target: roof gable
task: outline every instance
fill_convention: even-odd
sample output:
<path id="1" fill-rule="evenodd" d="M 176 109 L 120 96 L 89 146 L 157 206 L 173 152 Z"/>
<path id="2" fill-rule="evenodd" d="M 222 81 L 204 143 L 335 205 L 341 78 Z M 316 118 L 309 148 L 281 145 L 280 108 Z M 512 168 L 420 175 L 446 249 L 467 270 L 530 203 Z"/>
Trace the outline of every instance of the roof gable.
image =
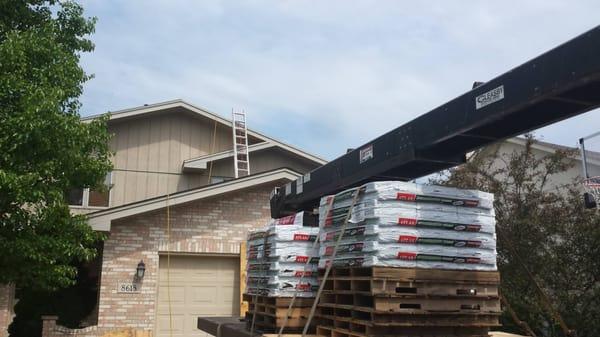
<path id="1" fill-rule="evenodd" d="M 153 104 L 148 104 L 143 106 L 110 112 L 110 121 L 124 120 L 138 117 L 142 117 L 149 114 L 159 113 L 165 110 L 177 108 L 182 108 L 192 113 L 215 121 L 227 127 L 232 128 L 232 121 L 217 114 L 179 99 Z M 324 159 L 272 138 L 251 129 L 247 129 L 248 136 L 256 138 L 261 141 L 276 145 L 282 149 L 301 156 L 320 165 L 324 165 L 327 161 Z M 106 114 L 100 114 L 82 118 L 82 121 L 87 122 L 95 119 Z"/>

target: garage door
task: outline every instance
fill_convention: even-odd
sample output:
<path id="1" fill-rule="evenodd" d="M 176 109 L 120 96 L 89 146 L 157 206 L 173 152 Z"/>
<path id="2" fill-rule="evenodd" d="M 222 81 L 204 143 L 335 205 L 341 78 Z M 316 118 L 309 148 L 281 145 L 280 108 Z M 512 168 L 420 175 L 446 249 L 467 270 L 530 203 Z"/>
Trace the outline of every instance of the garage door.
<path id="1" fill-rule="evenodd" d="M 170 296 L 173 337 L 208 336 L 197 329 L 197 316 L 230 316 L 239 315 L 239 259 L 230 257 L 199 256 L 170 256 L 170 287 L 167 286 L 167 256 L 161 256 L 159 262 L 159 278 L 156 337 L 170 337 L 169 330 L 169 295 L 166 290 L 170 288 Z"/>

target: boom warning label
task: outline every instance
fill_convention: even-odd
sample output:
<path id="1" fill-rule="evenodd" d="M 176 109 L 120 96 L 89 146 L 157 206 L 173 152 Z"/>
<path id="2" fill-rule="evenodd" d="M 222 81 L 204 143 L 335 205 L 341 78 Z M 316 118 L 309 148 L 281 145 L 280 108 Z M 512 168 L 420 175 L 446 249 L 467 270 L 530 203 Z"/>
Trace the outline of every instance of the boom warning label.
<path id="1" fill-rule="evenodd" d="M 501 86 L 500 86 L 485 93 L 476 97 L 475 99 L 476 109 L 477 110 L 495 102 L 502 100 L 504 97 L 504 88 L 502 84 Z"/>

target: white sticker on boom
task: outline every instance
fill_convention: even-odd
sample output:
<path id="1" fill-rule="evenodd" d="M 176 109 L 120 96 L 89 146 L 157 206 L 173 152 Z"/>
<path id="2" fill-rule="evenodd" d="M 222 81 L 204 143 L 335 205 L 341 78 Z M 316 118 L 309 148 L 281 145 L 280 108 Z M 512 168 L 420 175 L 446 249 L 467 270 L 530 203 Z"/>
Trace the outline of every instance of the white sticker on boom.
<path id="1" fill-rule="evenodd" d="M 289 184 L 288 182 L 285 186 L 285 194 L 286 196 L 290 194 L 291 194 L 291 181 Z"/>
<path id="2" fill-rule="evenodd" d="M 475 98 L 476 110 L 484 107 L 490 104 L 494 103 L 503 99 L 504 97 L 504 89 L 503 85 L 502 85 L 498 87 L 478 96 Z"/>
<path id="3" fill-rule="evenodd" d="M 361 164 L 368 160 L 373 158 L 373 147 L 372 145 L 368 145 L 368 146 L 364 148 L 359 151 L 359 161 Z"/>
<path id="4" fill-rule="evenodd" d="M 301 194 L 303 191 L 303 177 L 299 177 L 296 181 L 296 194 Z"/>

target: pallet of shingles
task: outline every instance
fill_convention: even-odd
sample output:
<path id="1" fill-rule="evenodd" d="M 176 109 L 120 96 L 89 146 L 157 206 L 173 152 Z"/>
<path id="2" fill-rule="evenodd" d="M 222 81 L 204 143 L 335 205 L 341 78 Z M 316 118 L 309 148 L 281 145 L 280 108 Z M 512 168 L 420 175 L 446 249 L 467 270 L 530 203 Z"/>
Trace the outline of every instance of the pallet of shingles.
<path id="1" fill-rule="evenodd" d="M 319 304 L 317 334 L 332 337 L 377 336 L 487 336 L 490 327 L 498 326 L 498 318 L 500 311 L 498 290 L 499 274 L 493 271 L 431 270 L 408 268 L 377 267 L 339 268 L 333 267 L 326 283 Z"/>
<path id="2" fill-rule="evenodd" d="M 292 297 L 279 297 L 244 294 L 242 299 L 249 304 L 245 319 L 249 331 L 253 319 L 253 315 L 256 315 L 255 324 L 255 331 L 266 332 L 278 332 L 279 327 L 283 325 Z M 286 325 L 284 332 L 288 333 L 301 332 L 307 320 L 314 298 L 304 298 L 298 297 L 295 300 Z"/>

